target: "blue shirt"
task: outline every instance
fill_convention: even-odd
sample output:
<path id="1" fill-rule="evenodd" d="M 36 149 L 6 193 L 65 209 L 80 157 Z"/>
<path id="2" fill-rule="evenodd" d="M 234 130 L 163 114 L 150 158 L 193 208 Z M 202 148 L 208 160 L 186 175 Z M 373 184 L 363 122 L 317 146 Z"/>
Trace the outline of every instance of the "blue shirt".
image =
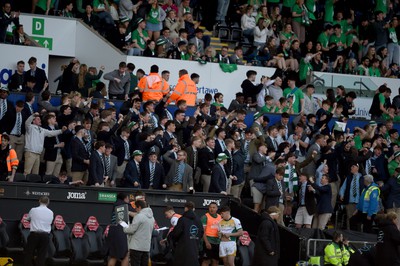
<path id="1" fill-rule="evenodd" d="M 349 203 L 353 203 L 357 204 L 359 202 L 360 194 L 360 179 L 361 175 L 360 173 L 356 173 L 358 174 L 354 175 L 350 185 L 349 194 Z M 346 178 L 340 189 L 339 195 L 340 197 L 344 197 L 344 194 L 346 189 L 348 178 Z M 353 191 L 353 187 L 356 186 L 356 190 L 357 192 L 355 197 L 354 198 Z M 356 181 L 353 180 L 356 179 Z"/>
<path id="2" fill-rule="evenodd" d="M 307 185 L 307 182 L 303 182 L 305 183 L 301 183 L 301 187 L 300 188 L 302 191 L 302 198 L 298 199 L 300 200 L 300 205 L 305 205 L 305 197 Z"/>
<path id="3" fill-rule="evenodd" d="M 178 166 L 179 171 L 178 182 L 179 183 L 181 183 L 182 185 L 183 181 L 183 177 L 185 168 L 185 164 L 184 162 L 180 162 Z"/>

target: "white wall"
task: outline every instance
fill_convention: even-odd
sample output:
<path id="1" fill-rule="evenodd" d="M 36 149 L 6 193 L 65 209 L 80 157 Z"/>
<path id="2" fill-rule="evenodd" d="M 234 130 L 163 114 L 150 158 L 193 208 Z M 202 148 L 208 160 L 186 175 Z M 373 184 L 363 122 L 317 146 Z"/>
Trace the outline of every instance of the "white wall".
<path id="1" fill-rule="evenodd" d="M 88 67 L 92 66 L 97 67 L 98 72 L 100 66 L 103 65 L 105 66 L 105 73 L 106 73 L 118 68 L 118 64 L 122 61 L 126 61 L 126 55 L 121 52 L 117 49 L 112 46 L 101 37 L 97 34 L 93 32 L 81 21 L 77 21 L 76 26 L 76 41 L 75 56 L 80 62 L 88 65 Z"/>
<path id="2" fill-rule="evenodd" d="M 50 52 L 50 55 L 64 56 L 72 57 L 75 55 L 76 31 L 76 19 L 65 18 L 61 17 L 45 16 L 34 14 L 27 14 L 25 13 L 20 16 L 20 22 L 24 27 L 24 31 L 34 39 L 38 37 L 43 38 L 51 38 L 53 42 L 52 49 Z M 43 20 L 44 24 L 40 23 L 40 27 L 43 27 L 43 34 L 33 34 L 39 32 L 36 30 L 35 32 L 35 27 L 37 27 L 38 23 L 33 23 L 34 20 Z"/>
<path id="3" fill-rule="evenodd" d="M 8 81 L 13 73 L 16 71 L 16 66 L 18 61 L 23 60 L 25 63 L 25 70 L 29 70 L 29 66 L 27 62 L 29 58 L 33 56 L 37 58 L 37 63 L 38 67 L 43 68 L 48 75 L 49 65 L 48 59 L 49 55 L 49 50 L 44 48 L 39 47 L 23 46 L 0 44 L 1 57 L 0 64 L 0 80 L 1 86 L 8 84 Z"/>
<path id="4" fill-rule="evenodd" d="M 198 85 L 198 98 L 203 98 L 206 93 L 210 93 L 213 95 L 218 92 L 224 93 L 224 102 L 227 108 L 234 97 L 235 99 L 235 93 L 242 91 L 241 86 L 242 81 L 246 78 L 246 72 L 251 69 L 257 71 L 257 76 L 256 80 L 259 81 L 262 75 L 271 77 L 275 72 L 275 68 L 266 68 L 242 66 L 238 66 L 237 70 L 231 73 L 226 73 L 221 70 L 219 64 L 215 63 L 200 64 L 200 63 L 191 61 L 171 60 L 167 59 L 151 58 L 128 56 L 127 61 L 135 64 L 136 70 L 142 68 L 148 75 L 151 65 L 159 65 L 160 75 L 163 70 L 169 70 L 171 73 L 169 83 L 171 87 L 175 86 L 179 78 L 178 73 L 180 69 L 185 69 L 190 73 L 188 74 L 196 73 L 200 75 L 200 81 Z"/>

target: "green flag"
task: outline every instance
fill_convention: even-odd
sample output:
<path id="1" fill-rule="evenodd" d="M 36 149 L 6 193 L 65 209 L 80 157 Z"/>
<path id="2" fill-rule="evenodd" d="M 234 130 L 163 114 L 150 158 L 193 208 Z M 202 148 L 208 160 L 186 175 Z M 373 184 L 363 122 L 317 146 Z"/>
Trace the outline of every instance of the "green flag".
<path id="1" fill-rule="evenodd" d="M 229 64 L 220 62 L 219 65 L 222 71 L 226 73 L 231 73 L 237 70 L 237 65 L 235 64 Z"/>

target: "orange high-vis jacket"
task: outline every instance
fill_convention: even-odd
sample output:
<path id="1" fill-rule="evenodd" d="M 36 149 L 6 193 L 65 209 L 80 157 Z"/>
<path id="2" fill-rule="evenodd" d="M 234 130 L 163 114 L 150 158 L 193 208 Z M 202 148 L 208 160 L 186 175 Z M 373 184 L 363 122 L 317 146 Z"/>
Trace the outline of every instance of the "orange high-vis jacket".
<path id="1" fill-rule="evenodd" d="M 138 86 L 139 90 L 142 94 L 142 97 L 143 101 L 151 101 L 149 100 L 160 101 L 163 97 L 164 95 L 168 94 L 170 90 L 168 82 L 164 79 L 160 77 L 161 76 L 157 73 L 151 73 L 147 76 L 145 76 L 140 79 Z"/>
<path id="2" fill-rule="evenodd" d="M 9 152 L 9 154 L 6 159 L 7 165 L 7 169 L 9 173 L 10 171 L 11 173 L 12 169 L 17 169 L 19 164 L 19 159 L 18 161 L 17 155 L 14 149 L 10 149 Z"/>
<path id="3" fill-rule="evenodd" d="M 175 88 L 168 101 L 168 103 L 172 101 L 178 102 L 180 100 L 186 100 L 187 105 L 190 106 L 195 106 L 196 104 L 197 93 L 197 89 L 196 85 L 190 78 L 188 74 L 185 74 L 179 78 L 178 82 Z"/>

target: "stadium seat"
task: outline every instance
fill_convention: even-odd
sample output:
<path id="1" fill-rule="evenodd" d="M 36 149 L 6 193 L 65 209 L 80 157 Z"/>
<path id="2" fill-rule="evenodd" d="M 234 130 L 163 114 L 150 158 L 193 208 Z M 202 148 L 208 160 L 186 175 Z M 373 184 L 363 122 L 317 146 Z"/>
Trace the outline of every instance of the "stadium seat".
<path id="1" fill-rule="evenodd" d="M 13 258 L 21 258 L 23 257 L 23 253 L 24 251 L 22 245 L 16 246 L 10 246 L 10 239 L 9 235 L 7 231 L 7 225 L 0 217 L 0 256 L 7 256 Z"/>
<path id="2" fill-rule="evenodd" d="M 24 247 L 26 246 L 29 234 L 30 234 L 30 221 L 26 218 L 28 218 L 28 213 L 25 213 L 22 217 L 20 222 L 18 226 L 18 228 L 21 234 L 22 238 L 22 243 Z"/>
<path id="3" fill-rule="evenodd" d="M 26 177 L 27 182 L 34 183 L 41 183 L 42 181 L 42 177 L 40 175 L 34 174 L 28 174 Z"/>
<path id="4" fill-rule="evenodd" d="M 230 31 L 229 27 L 220 27 L 218 28 L 217 29 L 218 35 L 216 36 L 222 40 L 229 40 L 230 38 Z"/>
<path id="5" fill-rule="evenodd" d="M 251 240 L 249 235 L 247 231 L 244 231 L 244 232 L 243 236 L 239 237 L 237 243 L 237 250 L 238 250 L 236 259 L 239 261 L 237 265 L 247 266 L 251 266 L 254 254 L 254 249 L 255 245 L 253 241 Z"/>
<path id="6" fill-rule="evenodd" d="M 234 42 L 240 42 L 242 39 L 242 29 L 240 28 L 233 28 L 231 31 L 231 33 L 230 40 Z"/>
<path id="7" fill-rule="evenodd" d="M 84 229 L 88 237 L 89 243 L 90 248 L 88 258 L 92 259 L 99 259 L 104 258 L 103 249 L 104 244 L 103 239 L 103 229 L 99 224 L 96 217 L 92 216 L 90 216 L 87 221 L 85 226 Z"/>
<path id="8" fill-rule="evenodd" d="M 51 265 L 67 265 L 70 263 L 71 249 L 71 245 L 69 239 L 70 232 L 70 228 L 66 225 L 62 216 L 60 215 L 56 215 L 53 223 L 51 235 L 53 241 L 50 241 L 49 253 L 48 262 Z"/>
<path id="9" fill-rule="evenodd" d="M 56 177 L 52 175 L 44 175 L 42 179 L 43 179 L 43 182 L 47 184 L 48 183 L 54 178 Z"/>
<path id="10" fill-rule="evenodd" d="M 26 178 L 24 174 L 20 173 L 16 173 L 14 177 L 14 182 L 26 182 Z"/>
<path id="11" fill-rule="evenodd" d="M 71 264 L 74 265 L 79 265 L 85 263 L 87 258 L 89 254 L 89 244 L 88 237 L 85 233 L 85 232 L 81 223 L 75 223 L 71 231 L 70 239 L 71 243 L 72 251 L 72 259 Z"/>

